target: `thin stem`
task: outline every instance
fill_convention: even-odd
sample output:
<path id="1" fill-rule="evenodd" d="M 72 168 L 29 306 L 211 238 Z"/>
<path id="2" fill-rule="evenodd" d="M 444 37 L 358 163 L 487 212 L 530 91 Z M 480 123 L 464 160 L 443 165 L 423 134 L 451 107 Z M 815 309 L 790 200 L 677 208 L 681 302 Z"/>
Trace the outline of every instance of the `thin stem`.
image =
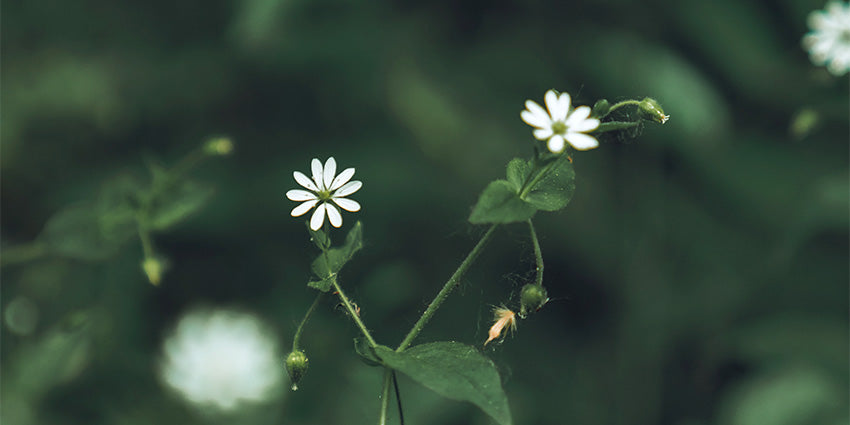
<path id="1" fill-rule="evenodd" d="M 399 415 L 400 425 L 404 425 L 404 419 L 402 405 L 399 388 L 395 371 L 392 371 L 392 378 L 397 404 L 398 411 Z"/>
<path id="2" fill-rule="evenodd" d="M 320 292 L 312 303 L 298 327 L 294 336 L 292 346 L 292 351 L 298 350 L 301 336 L 304 329 L 311 316 L 319 304 L 326 294 L 325 292 Z"/>
<path id="3" fill-rule="evenodd" d="M 389 389 L 393 373 L 391 368 L 385 368 L 382 393 L 381 396 L 381 400 L 379 420 L 379 425 L 387 425 L 387 414 L 389 402 Z"/>
<path id="4" fill-rule="evenodd" d="M 621 107 L 629 105 L 639 105 L 641 101 L 635 100 L 624 100 L 626 101 L 622 101 L 615 104 L 610 107 L 606 116 L 615 110 L 620 108 Z"/>
<path id="5" fill-rule="evenodd" d="M 479 241 L 438 293 L 423 314 L 410 331 L 396 350 L 398 352 L 402 351 L 407 348 L 418 335 L 447 297 L 458 284 L 460 279 L 475 260 L 494 233 L 498 224 L 493 224 Z"/>
<path id="6" fill-rule="evenodd" d="M 367 340 L 371 347 L 375 347 L 378 345 L 362 321 L 358 313 L 341 288 L 337 281 L 336 276 L 331 277 L 334 289 L 346 308 L 349 314 L 364 336 Z"/>
<path id="7" fill-rule="evenodd" d="M 46 244 L 42 242 L 35 241 L 20 245 L 3 249 L 2 256 L 0 256 L 0 266 L 4 266 L 31 261 L 48 254 L 48 248 Z"/>
<path id="8" fill-rule="evenodd" d="M 149 230 L 147 229 L 146 220 L 140 217 L 138 220 L 138 232 L 140 240 L 142 245 L 144 257 L 145 259 L 154 258 L 154 253 L 151 239 Z"/>
<path id="9" fill-rule="evenodd" d="M 536 270 L 537 274 L 536 279 L 536 285 L 540 286 L 542 287 L 544 267 L 543 258 L 538 239 L 533 223 L 530 218 L 527 222 L 529 226 L 529 229 L 534 248 L 536 263 Z"/>
<path id="10" fill-rule="evenodd" d="M 599 134 L 607 132 L 612 131 L 622 130 L 634 127 L 640 125 L 640 121 L 629 122 L 615 121 L 611 121 L 600 124 L 598 128 L 591 133 L 594 134 Z"/>

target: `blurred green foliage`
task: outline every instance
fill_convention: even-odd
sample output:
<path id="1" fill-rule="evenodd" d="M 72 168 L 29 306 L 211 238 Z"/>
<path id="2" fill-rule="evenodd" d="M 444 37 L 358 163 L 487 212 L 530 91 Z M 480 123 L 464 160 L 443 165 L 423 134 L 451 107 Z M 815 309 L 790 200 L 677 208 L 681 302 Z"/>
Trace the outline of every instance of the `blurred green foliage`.
<path id="1" fill-rule="evenodd" d="M 191 3 L 81 1 L 6 2 L 3 15 L 0 150 L 3 254 L 48 234 L 57 252 L 26 251 L 31 260 L 2 267 L 2 422 L 10 424 L 205 423 L 226 420 L 192 410 L 166 390 L 156 377 L 162 339 L 181 313 L 198 304 L 236 306 L 255 312 L 273 325 L 285 346 L 316 293 L 306 285 L 315 253 L 301 219 L 292 219 L 285 191 L 295 187 L 291 172 L 328 155 L 356 169 L 365 186 L 355 196 L 364 210 L 344 217 L 346 225 L 362 220 L 364 246 L 339 276 L 380 343 L 395 346 L 483 230 L 465 222 L 485 183 L 502 176 L 510 158 L 530 156 L 531 131 L 518 117 L 524 101 L 552 88 L 569 92 L 577 104 L 652 96 L 672 118 L 663 126 L 647 125 L 635 143 L 605 136 L 601 148 L 575 155 L 576 193 L 564 212 L 537 215 L 551 303 L 522 323 L 516 336 L 486 351 L 500 370 L 515 423 L 722 425 L 848 423 L 848 139 L 848 82 L 812 65 L 800 45 L 808 12 L 824 7 L 823 1 L 623 1 L 374 2 L 278 0 Z M 310 370 L 295 393 L 238 417 L 240 423 L 374 424 L 382 372 L 364 366 L 350 345 L 356 330 L 331 300 L 312 319 L 300 344 L 310 357 Z M 145 173 L 137 168 L 152 156 L 172 165 L 208 137 L 227 133 L 237 145 L 231 157 L 200 166 L 191 176 L 215 189 L 181 185 L 173 195 L 207 205 L 177 224 L 184 211 L 168 210 L 155 222 L 157 251 L 166 253 L 171 266 L 159 287 L 150 286 L 140 268 L 141 246 L 128 242 L 102 256 L 99 248 L 128 237 L 126 217 L 96 213 Z M 455 340 L 476 346 L 485 340 L 492 306 L 518 296 L 519 287 L 533 279 L 533 253 L 524 225 L 516 223 L 497 236 L 418 341 Z M 408 423 L 490 423 L 474 406 L 446 400 L 403 377 L 400 382 Z M 100 228 L 101 239 L 91 240 L 59 231 Z"/>

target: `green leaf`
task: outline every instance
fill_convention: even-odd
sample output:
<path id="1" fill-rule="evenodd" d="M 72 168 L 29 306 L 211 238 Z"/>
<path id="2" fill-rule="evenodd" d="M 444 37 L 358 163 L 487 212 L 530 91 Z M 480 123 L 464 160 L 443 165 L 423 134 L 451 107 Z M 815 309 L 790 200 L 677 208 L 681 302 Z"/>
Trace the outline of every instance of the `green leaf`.
<path id="1" fill-rule="evenodd" d="M 324 250 L 330 247 L 331 242 L 329 236 L 321 229 L 317 231 L 313 230 L 310 226 L 309 221 L 305 222 L 311 237 L 311 241 L 321 250 Z"/>
<path id="2" fill-rule="evenodd" d="M 325 278 L 318 281 L 312 281 L 308 282 L 308 286 L 315 289 L 319 290 L 323 292 L 328 292 L 332 286 L 333 282 L 331 277 Z"/>
<path id="3" fill-rule="evenodd" d="M 139 206 L 139 197 L 144 188 L 141 182 L 130 174 L 122 174 L 107 181 L 100 190 L 96 204 L 100 226 L 103 236 L 108 239 L 113 239 L 124 242 L 137 232 L 137 214 Z"/>
<path id="4" fill-rule="evenodd" d="M 497 223 L 501 224 L 524 221 L 532 217 L 537 210 L 527 203 L 522 201 L 517 194 L 517 190 L 513 183 L 505 180 L 496 180 L 489 184 L 481 195 L 470 216 L 469 221 L 474 224 Z"/>
<path id="5" fill-rule="evenodd" d="M 517 194 L 521 190 L 533 170 L 533 166 L 525 160 L 518 158 L 514 158 L 507 164 L 507 180 L 515 186 Z"/>
<path id="6" fill-rule="evenodd" d="M 381 366 L 381 359 L 377 357 L 373 348 L 369 344 L 367 340 L 363 337 L 354 337 L 354 344 L 356 353 L 360 356 L 361 360 L 366 364 L 370 366 Z"/>
<path id="7" fill-rule="evenodd" d="M 502 387 L 499 375 L 493 362 L 473 347 L 455 342 L 436 342 L 416 346 L 398 353 L 388 347 L 379 346 L 374 349 L 386 366 L 401 372 L 428 388 L 447 398 L 473 403 L 502 425 L 510 425 L 512 421 L 506 394 Z"/>
<path id="8" fill-rule="evenodd" d="M 527 189 L 521 199 L 536 209 L 547 211 L 556 211 L 565 207 L 569 202 L 573 195 L 575 187 L 575 173 L 571 163 L 562 156 L 548 166 L 543 168 L 541 171 L 546 173 L 528 189 Z"/>
<path id="9" fill-rule="evenodd" d="M 81 203 L 72 205 L 61 210 L 52 216 L 47 222 L 39 238 L 46 243 L 50 251 L 58 255 L 83 260 L 94 261 L 106 259 L 119 249 L 124 240 L 106 236 L 101 226 L 98 208 L 88 203 Z"/>
<path id="10" fill-rule="evenodd" d="M 312 271 L 319 277 L 323 279 L 329 278 L 340 271 L 356 252 L 362 248 L 362 224 L 358 221 L 349 232 L 343 246 L 329 249 L 318 256 L 312 264 Z"/>
<path id="11" fill-rule="evenodd" d="M 153 202 L 153 206 L 150 217 L 150 225 L 152 229 L 159 230 L 163 230 L 172 226 L 180 222 L 199 210 L 210 200 L 214 192 L 211 187 L 190 181 L 185 181 L 176 184 L 165 191 L 159 194 Z"/>

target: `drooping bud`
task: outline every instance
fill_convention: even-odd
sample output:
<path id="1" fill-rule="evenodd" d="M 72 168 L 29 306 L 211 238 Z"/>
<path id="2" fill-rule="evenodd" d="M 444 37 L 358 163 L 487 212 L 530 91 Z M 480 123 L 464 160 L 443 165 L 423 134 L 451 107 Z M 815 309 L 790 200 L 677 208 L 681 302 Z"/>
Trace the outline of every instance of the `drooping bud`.
<path id="1" fill-rule="evenodd" d="M 665 115 L 663 110 L 658 102 L 651 98 L 644 98 L 639 104 L 639 113 L 642 118 L 664 124 L 670 118 L 669 115 Z"/>
<path id="2" fill-rule="evenodd" d="M 233 149 L 233 143 L 229 138 L 225 137 L 216 137 L 209 140 L 205 143 L 203 148 L 205 153 L 209 155 L 216 156 L 223 156 L 227 155 L 231 153 Z"/>
<path id="3" fill-rule="evenodd" d="M 535 312 L 542 308 L 549 300 L 547 292 L 544 287 L 534 284 L 527 284 L 522 288 L 520 297 L 521 301 L 521 305 L 520 316 L 524 318 L 528 313 Z"/>
<path id="4" fill-rule="evenodd" d="M 596 102 L 592 108 L 591 117 L 597 118 L 601 118 L 606 116 L 610 110 L 610 103 L 605 99 L 601 99 Z"/>
<path id="5" fill-rule="evenodd" d="M 141 266 L 151 284 L 158 286 L 161 281 L 163 273 L 165 272 L 166 266 L 163 260 L 153 257 L 146 257 L 142 262 Z"/>
<path id="6" fill-rule="evenodd" d="M 297 384 L 306 373 L 308 366 L 308 359 L 305 353 L 300 350 L 295 350 L 290 352 L 286 359 L 285 363 L 286 369 L 290 377 L 292 384 L 291 388 L 294 392 L 298 389 Z"/>

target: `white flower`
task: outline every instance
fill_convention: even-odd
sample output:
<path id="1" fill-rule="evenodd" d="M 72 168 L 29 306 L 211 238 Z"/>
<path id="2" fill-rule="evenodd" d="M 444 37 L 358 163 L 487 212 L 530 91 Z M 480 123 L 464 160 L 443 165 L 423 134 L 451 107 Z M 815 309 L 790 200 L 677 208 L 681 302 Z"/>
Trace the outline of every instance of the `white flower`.
<path id="1" fill-rule="evenodd" d="M 811 12 L 808 18 L 808 25 L 812 31 L 803 37 L 803 45 L 809 51 L 811 61 L 818 66 L 826 65 L 828 70 L 836 76 L 840 76 L 850 71 L 850 3 L 832 1 L 826 5 L 826 10 L 819 10 Z"/>
<path id="2" fill-rule="evenodd" d="M 261 322 L 253 315 L 225 310 L 209 311 L 196 310 L 184 316 L 164 343 L 160 372 L 163 381 L 190 402 L 203 406 L 215 406 L 222 410 L 232 410 L 244 402 L 259 402 L 267 400 L 282 379 L 282 369 L 276 344 Z"/>
<path id="3" fill-rule="evenodd" d="M 342 218 L 337 206 L 349 212 L 358 212 L 361 207 L 357 201 L 343 198 L 354 193 L 362 187 L 362 181 L 348 181 L 354 176 L 355 168 L 348 168 L 336 175 L 336 163 L 333 157 L 330 157 L 323 166 L 317 158 L 313 159 L 311 165 L 313 180 L 309 178 L 301 172 L 295 171 L 293 175 L 297 183 L 309 190 L 289 190 L 286 194 L 287 198 L 293 201 L 305 201 L 291 211 L 291 216 L 297 217 L 306 213 L 315 206 L 318 205 L 310 220 L 310 227 L 315 231 L 321 227 L 326 213 L 330 224 L 338 228 L 342 225 Z"/>
<path id="4" fill-rule="evenodd" d="M 600 121 L 594 118 L 589 118 L 591 111 L 589 106 L 580 106 L 571 111 L 571 97 L 566 93 L 556 94 L 555 90 L 548 90 L 545 95 L 545 101 L 548 112 L 535 102 L 530 100 L 525 102 L 526 110 L 521 111 L 521 118 L 528 124 L 536 128 L 533 133 L 538 140 L 547 140 L 547 148 L 554 153 L 561 153 L 565 147 L 565 141 L 578 150 L 586 150 L 598 147 L 598 141 L 593 137 L 583 133 L 594 130 L 599 127 Z"/>

